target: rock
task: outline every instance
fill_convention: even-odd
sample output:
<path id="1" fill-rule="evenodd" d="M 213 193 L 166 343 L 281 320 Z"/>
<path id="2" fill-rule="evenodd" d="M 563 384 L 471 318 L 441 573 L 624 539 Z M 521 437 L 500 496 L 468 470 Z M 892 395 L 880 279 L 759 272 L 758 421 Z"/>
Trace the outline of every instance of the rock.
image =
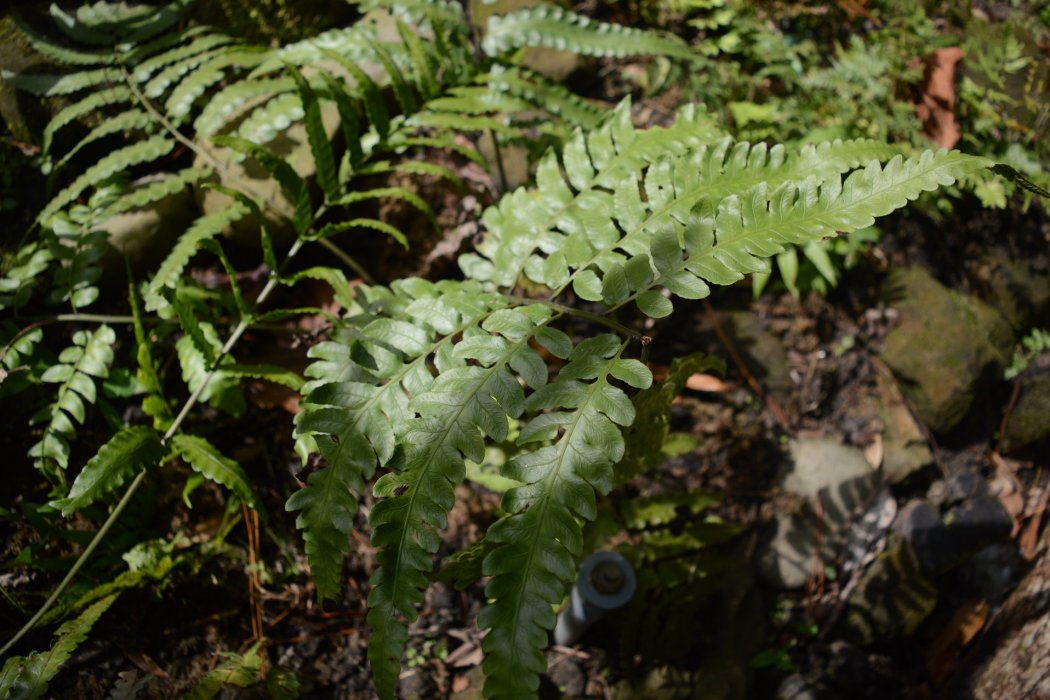
<path id="1" fill-rule="evenodd" d="M 1027 261 L 988 257 L 981 261 L 977 271 L 977 276 L 985 287 L 983 295 L 989 304 L 1000 312 L 1017 332 L 1023 332 L 1036 325 L 1045 325 L 1050 319 L 1050 278 L 1045 271 L 1035 271 Z"/>
<path id="2" fill-rule="evenodd" d="M 292 223 L 294 204 L 275 179 L 253 158 L 243 158 L 225 148 L 211 148 L 208 153 L 223 166 L 217 173 L 217 181 L 224 186 L 241 191 L 266 205 L 263 212 L 269 232 L 276 245 L 288 245 L 294 239 L 295 233 Z M 316 167 L 307 138 L 305 126 L 299 122 L 293 124 L 268 143 L 266 147 L 291 164 L 298 175 L 306 179 L 312 178 L 316 173 Z M 230 238 L 243 245 L 256 247 L 259 243 L 259 228 L 254 216 L 249 215 L 236 222 L 228 233 Z M 213 189 L 197 188 L 197 202 L 205 215 L 224 210 L 230 206 L 232 200 L 229 196 Z M 331 102 L 321 102 L 322 121 L 330 141 L 334 138 L 340 122 L 337 106 Z M 194 161 L 194 167 L 213 165 L 208 158 L 198 154 Z"/>
<path id="3" fill-rule="evenodd" d="M 946 480 L 934 482 L 927 493 L 927 498 L 935 505 L 941 508 L 955 505 L 976 497 L 988 495 L 989 491 L 987 483 L 983 477 L 975 471 L 965 470 L 953 475 Z"/>
<path id="4" fill-rule="evenodd" d="M 562 696 L 575 697 L 581 697 L 585 693 L 587 677 L 584 671 L 578 663 L 571 658 L 563 657 L 550 665 L 547 672 L 547 676 L 556 687 Z"/>
<path id="5" fill-rule="evenodd" d="M 1039 443 L 1050 437 L 1050 354 L 1044 353 L 1031 364 L 1016 380 L 1019 384 L 1018 397 L 1010 413 L 1004 434 L 1003 445 L 1004 451 L 1015 451 L 1021 448 Z"/>
<path id="6" fill-rule="evenodd" d="M 107 251 L 103 258 L 102 265 L 107 274 L 118 275 L 122 281 L 125 275 L 123 257 L 129 259 L 133 272 L 151 272 L 167 255 L 178 238 L 198 214 L 192 195 L 186 188 L 176 193 L 145 207 L 114 216 L 106 220 L 100 227 L 108 236 Z M 132 185 L 132 189 L 143 187 L 158 179 L 163 178 L 162 174 L 141 178 Z"/>
<path id="7" fill-rule="evenodd" d="M 821 540 L 821 557 L 825 562 L 836 559 L 852 521 L 867 510 L 879 486 L 879 476 L 869 465 L 861 451 L 827 438 L 800 438 L 791 443 L 792 464 L 783 484 L 783 489 L 800 500 L 801 505 L 794 513 L 780 516 L 773 540 L 759 555 L 758 566 L 763 579 L 771 585 L 786 588 L 800 588 L 820 564 L 817 560 L 818 532 Z"/>
<path id="8" fill-rule="evenodd" d="M 876 373 L 880 401 L 879 406 L 879 416 L 883 425 L 882 442 L 883 454 L 881 468 L 884 478 L 890 483 L 900 483 L 913 474 L 933 463 L 933 456 L 923 432 L 900 395 L 900 390 L 891 379 Z"/>
<path id="9" fill-rule="evenodd" d="M 891 276 L 891 288 L 898 301 L 896 306 L 900 314 L 900 325 L 888 333 L 882 358 L 901 381 L 902 389 L 924 423 L 936 432 L 945 432 L 956 426 L 968 413 L 977 395 L 985 390 L 999 375 L 1013 344 L 1013 333 L 1009 323 L 994 309 L 976 299 L 945 288 L 924 271 L 917 268 L 907 268 Z"/>
<path id="10" fill-rule="evenodd" d="M 1002 698 L 1050 698 L 1050 675 L 1046 661 L 1050 658 L 1050 559 L 1047 555 L 1047 547 L 1050 543 L 1050 530 L 1046 530 L 1043 537 L 1041 558 L 1011 594 L 989 622 L 972 650 L 956 664 L 959 674 L 946 689 L 944 697 L 990 700 Z"/>
<path id="11" fill-rule="evenodd" d="M 910 545 L 922 570 L 928 574 L 938 575 L 964 562 L 972 555 L 985 547 L 1008 537 L 1013 527 L 1013 519 L 998 500 L 988 495 L 985 489 L 951 506 L 943 520 L 929 502 L 916 499 L 903 506 L 892 528 Z"/>
<path id="12" fill-rule="evenodd" d="M 911 635 L 935 607 L 937 596 L 936 589 L 925 576 L 914 551 L 902 537 L 891 537 L 887 548 L 862 575 L 848 602 L 843 621 L 848 636 L 861 645 L 868 645 L 875 642 Z"/>
<path id="13" fill-rule="evenodd" d="M 725 329 L 737 348 L 742 354 L 750 370 L 757 380 L 777 398 L 788 399 L 793 388 L 788 355 L 786 350 L 778 337 L 763 329 L 756 314 L 745 311 L 728 313 L 729 322 Z"/>
<path id="14" fill-rule="evenodd" d="M 893 531 L 903 538 L 912 548 L 923 571 L 933 573 L 945 568 L 940 553 L 945 550 L 950 539 L 947 528 L 941 520 L 939 514 L 928 502 L 918 499 L 914 499 L 901 508 L 893 525 Z"/>
<path id="15" fill-rule="evenodd" d="M 987 546 L 974 555 L 962 568 L 960 572 L 963 584 L 973 597 L 990 602 L 994 606 L 998 605 L 1019 579 L 1024 563 L 1016 546 L 1008 541 Z"/>

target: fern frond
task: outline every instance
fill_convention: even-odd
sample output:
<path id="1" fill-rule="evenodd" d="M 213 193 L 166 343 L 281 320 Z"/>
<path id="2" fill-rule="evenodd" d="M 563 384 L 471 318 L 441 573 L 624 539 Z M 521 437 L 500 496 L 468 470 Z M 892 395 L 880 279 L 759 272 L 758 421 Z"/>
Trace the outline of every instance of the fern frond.
<path id="1" fill-rule="evenodd" d="M 59 129 L 81 117 L 91 113 L 107 105 L 129 102 L 132 97 L 131 91 L 125 86 L 116 85 L 95 91 L 82 99 L 62 109 L 52 118 L 44 129 L 42 145 L 42 151 L 45 155 L 49 153 L 55 135 Z"/>
<path id="2" fill-rule="evenodd" d="M 167 451 L 155 430 L 142 426 L 124 428 L 111 438 L 85 466 L 76 478 L 67 497 L 50 502 L 51 506 L 58 509 L 67 517 L 101 499 L 119 487 L 129 478 L 158 465 L 167 456 Z"/>
<path id="3" fill-rule="evenodd" d="M 226 46 L 236 42 L 233 38 L 223 34 L 213 33 L 206 27 L 194 27 L 171 37 L 171 43 L 177 44 L 171 48 L 164 46 L 162 50 L 155 53 L 147 46 L 132 51 L 128 57 L 128 62 L 134 64 L 131 75 L 135 83 L 144 83 L 159 70 L 210 50 Z"/>
<path id="4" fill-rule="evenodd" d="M 185 460 L 193 470 L 205 477 L 225 487 L 234 493 L 248 506 L 254 508 L 256 501 L 249 479 L 238 463 L 224 456 L 209 442 L 201 437 L 183 434 L 177 434 L 171 438 L 171 445 L 175 452 Z"/>
<path id="5" fill-rule="evenodd" d="M 684 111 L 671 127 L 636 131 L 630 121 L 629 102 L 624 101 L 601 128 L 588 134 L 578 130 L 566 145 L 562 163 L 552 151 L 542 159 L 537 170 L 537 189 L 521 189 L 503 198 L 499 204 L 486 210 L 482 218 L 488 231 L 477 252 L 462 256 L 459 263 L 469 277 L 490 281 L 502 288 L 516 285 L 534 249 L 554 250 L 560 242 L 551 239 L 551 232 L 556 228 L 582 238 L 593 225 L 606 229 L 612 225 L 610 214 L 614 211 L 610 190 L 668 152 L 686 151 L 718 136 L 718 131 L 693 110 Z M 570 181 L 560 174 L 563 162 Z M 561 265 L 556 256 L 553 265 Z M 578 189 L 575 195 L 569 184 Z"/>
<path id="6" fill-rule="evenodd" d="M 52 173 L 60 170 L 85 147 L 107 136 L 133 131 L 145 131 L 156 123 L 152 116 L 140 109 L 131 109 L 106 120 L 94 128 L 86 135 L 53 166 Z"/>
<path id="7" fill-rule="evenodd" d="M 431 26 L 436 22 L 440 24 L 452 26 L 461 25 L 463 21 L 463 7 L 454 0 L 364 0 L 357 3 L 363 12 L 377 8 L 387 9 L 392 15 L 409 23 L 426 27 Z"/>
<path id="8" fill-rule="evenodd" d="M 112 594 L 94 603 L 75 619 L 61 625 L 55 632 L 55 641 L 50 650 L 43 652 L 34 652 L 25 657 L 13 656 L 8 658 L 0 672 L 0 696 L 8 698 L 23 698 L 27 700 L 34 700 L 41 697 L 46 693 L 48 684 L 57 674 L 63 664 L 69 660 L 101 616 L 117 598 L 117 594 Z"/>
<path id="9" fill-rule="evenodd" d="M 211 97 L 194 122 L 194 129 L 199 134 L 207 136 L 216 133 L 235 112 L 244 105 L 256 99 L 290 92 L 295 89 L 295 81 L 286 77 L 263 79 L 249 79 L 236 81 L 225 87 Z"/>
<path id="10" fill-rule="evenodd" d="M 212 174 L 211 168 L 203 167 L 201 168 L 187 168 L 177 172 L 169 174 L 131 191 L 119 197 L 105 208 L 100 215 L 100 219 L 105 219 L 134 209 L 146 207 L 152 203 L 162 200 L 183 190 L 189 185 L 196 183 Z"/>
<path id="11" fill-rule="evenodd" d="M 404 310 L 405 319 L 366 316 L 353 337 L 351 348 L 328 342 L 310 350 L 311 356 L 321 360 L 306 371 L 312 380 L 296 422 L 297 434 L 313 437 L 328 466 L 310 477 L 310 482 L 289 501 L 288 510 L 304 510 L 299 519 L 308 543 L 308 553 L 321 597 L 333 597 L 337 591 L 343 553 L 347 552 L 349 520 L 333 523 L 320 516 L 328 510 L 353 513 L 357 502 L 351 492 L 359 494 L 379 463 L 387 463 L 393 456 L 396 429 L 406 427 L 410 416 L 409 399 L 424 393 L 434 380 L 426 366 L 433 353 L 442 358 L 449 352 L 453 334 L 462 333 L 500 301 L 498 296 L 482 293 L 479 285 L 444 282 L 436 285 L 420 280 L 408 280 L 386 291 L 380 288 L 369 290 L 371 305 L 393 311 Z M 441 334 L 437 341 L 431 340 L 435 334 Z"/>
<path id="12" fill-rule="evenodd" d="M 368 651 L 378 694 L 384 698 L 393 698 L 409 622 L 417 617 L 416 608 L 422 601 L 432 557 L 441 542 L 436 531 L 446 526 L 446 515 L 455 501 L 453 489 L 465 478 L 464 460 L 481 461 L 484 456 L 484 437 L 501 442 L 508 437 L 508 418 L 517 418 L 524 409 L 524 395 L 515 372 L 534 390 L 546 385 L 547 367 L 528 343 L 539 335 L 549 341 L 551 310 L 541 305 L 493 311 L 477 326 L 467 327 L 447 358 L 440 374 L 427 390 L 413 399 L 409 408 L 420 415 L 401 438 L 406 450 L 404 469 L 384 475 L 374 486 L 378 501 L 370 516 L 374 545 L 381 547 L 378 557 L 379 568 L 373 576 L 368 623 L 374 628 Z"/>
<path id="13" fill-rule="evenodd" d="M 68 186 L 57 194 L 45 207 L 38 217 L 37 221 L 44 222 L 74 200 L 90 187 L 96 186 L 107 178 L 117 173 L 125 171 L 136 165 L 155 160 L 169 153 L 175 145 L 175 141 L 159 134 L 147 139 L 124 147 L 110 153 L 92 165 Z"/>
<path id="14" fill-rule="evenodd" d="M 55 257 L 44 241 L 34 241 L 19 248 L 15 254 L 11 266 L 0 280 L 0 310 L 22 307 L 29 301 L 42 273 L 48 269 Z"/>
<path id="15" fill-rule="evenodd" d="M 488 698 L 520 698 L 534 695 L 547 664 L 543 652 L 556 619 L 552 607 L 560 603 L 570 582 L 576 577 L 576 563 L 582 547 L 582 532 L 577 518 L 593 519 L 596 511 L 595 492 L 606 494 L 613 484 L 613 465 L 624 456 L 624 444 L 619 428 L 633 423 L 635 411 L 625 392 L 608 381 L 614 377 L 638 389 L 648 388 L 652 376 L 639 361 L 620 358 L 626 347 L 616 336 L 604 335 L 583 341 L 573 351 L 556 381 L 537 390 L 525 403 L 530 410 L 550 410 L 535 417 L 523 429 L 518 443 L 527 444 L 555 439 L 554 443 L 513 459 L 504 469 L 505 475 L 525 484 L 506 493 L 502 506 L 510 515 L 491 526 L 485 539 L 501 545 L 485 558 L 483 572 L 492 578 L 485 591 L 492 602 L 478 616 L 479 625 L 490 630 L 483 643 L 486 676 L 485 693 Z"/>
<path id="16" fill-rule="evenodd" d="M 494 56 L 523 47 L 541 46 L 591 56 L 665 55 L 689 60 L 695 57 L 685 42 L 675 36 L 597 21 L 552 5 L 540 5 L 489 18 L 481 48 L 488 54 Z"/>
<path id="17" fill-rule="evenodd" d="M 90 66 L 104 64 L 111 64 L 113 60 L 113 53 L 110 49 L 88 50 L 73 49 L 60 44 L 38 32 L 16 15 L 16 23 L 22 35 L 33 49 L 42 55 L 61 65 L 75 65 Z"/>
<path id="18" fill-rule="evenodd" d="M 292 76 L 303 106 L 305 127 L 308 141 L 315 165 L 317 179 L 326 200 L 330 201 L 338 195 L 339 185 L 334 154 L 323 123 L 320 105 L 317 95 L 309 83 L 293 65 L 287 68 Z"/>
<path id="19" fill-rule="evenodd" d="M 245 399 L 239 388 L 239 378 L 220 369 L 212 373 L 215 360 L 221 352 L 222 344 L 212 324 L 205 322 L 198 322 L 191 316 L 180 316 L 180 321 L 187 321 L 186 334 L 176 341 L 176 351 L 182 371 L 182 376 L 191 394 L 199 393 L 199 400 L 205 401 L 235 417 L 241 416 L 246 407 Z M 233 363 L 231 357 L 227 356 L 222 358 L 221 368 Z"/>
<path id="20" fill-rule="evenodd" d="M 5 70 L 0 71 L 0 75 L 9 83 L 15 87 L 42 97 L 49 97 L 71 95 L 86 89 L 120 83 L 122 79 L 120 72 L 116 69 L 107 67 L 64 75 L 42 74 L 15 74 Z"/>
<path id="21" fill-rule="evenodd" d="M 475 80 L 486 83 L 495 96 L 509 95 L 526 101 L 534 107 L 542 109 L 564 119 L 571 124 L 587 129 L 593 129 L 600 124 L 605 113 L 570 91 L 563 86 L 548 79 L 543 75 L 521 68 L 509 68 L 502 66 L 494 66 L 487 76 L 480 76 Z"/>
<path id="22" fill-rule="evenodd" d="M 165 109 L 168 115 L 177 120 L 182 118 L 189 113 L 193 104 L 208 88 L 225 78 L 227 70 L 231 68 L 240 69 L 254 67 L 263 59 L 264 53 L 260 50 L 241 49 L 234 51 L 226 51 L 203 62 L 198 66 L 172 90 L 165 103 Z"/>
<path id="23" fill-rule="evenodd" d="M 47 421 L 41 440 L 29 449 L 28 455 L 33 458 L 38 469 L 54 477 L 61 477 L 53 470 L 55 466 L 64 471 L 68 466 L 69 454 L 69 442 L 75 435 L 75 422 L 82 424 L 86 416 L 85 402 L 90 405 L 95 402 L 97 395 L 95 380 L 107 378 L 109 365 L 113 359 L 112 347 L 116 340 L 116 335 L 110 327 L 104 325 L 93 331 L 79 331 L 73 335 L 73 345 L 63 350 L 58 359 L 58 363 L 47 369 L 41 377 L 41 382 L 59 385 L 55 401 L 35 416 L 33 422 Z"/>

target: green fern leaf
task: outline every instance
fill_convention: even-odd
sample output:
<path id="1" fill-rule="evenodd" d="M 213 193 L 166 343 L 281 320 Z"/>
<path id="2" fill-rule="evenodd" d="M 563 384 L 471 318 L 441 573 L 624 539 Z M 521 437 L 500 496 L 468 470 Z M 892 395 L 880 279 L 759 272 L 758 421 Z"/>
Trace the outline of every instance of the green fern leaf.
<path id="1" fill-rule="evenodd" d="M 307 555 L 318 594 L 321 599 L 335 598 L 341 589 L 343 562 L 343 557 L 349 549 L 349 539 L 357 506 L 352 490 L 360 492 L 364 483 L 340 469 L 329 467 L 312 473 L 308 478 L 307 484 L 289 498 L 286 504 L 286 511 L 300 511 L 295 526 L 302 531 Z"/>
<path id="2" fill-rule="evenodd" d="M 220 356 L 222 345 L 214 328 L 210 323 L 191 320 L 193 331 L 176 340 L 176 350 L 182 371 L 183 379 L 191 393 L 198 394 L 200 401 L 206 401 L 235 417 L 241 416 L 246 407 L 245 400 L 239 388 L 239 381 L 237 377 L 226 373 L 223 369 L 215 370 L 215 359 Z M 233 363 L 232 357 L 224 356 L 220 367 Z M 198 343 L 203 343 L 208 350 L 198 348 Z"/>
<path id="3" fill-rule="evenodd" d="M 132 97 L 131 91 L 125 86 L 117 85 L 94 91 L 84 98 L 60 110 L 48 123 L 43 134 L 42 151 L 45 155 L 49 154 L 55 134 L 59 129 L 81 117 L 92 113 L 107 105 L 129 102 Z"/>
<path id="4" fill-rule="evenodd" d="M 146 140 L 135 143 L 112 152 L 95 163 L 52 199 L 36 219 L 43 223 L 79 196 L 89 187 L 96 186 L 107 178 L 117 173 L 125 171 L 139 164 L 155 160 L 169 153 L 176 142 L 161 135 L 155 135 Z"/>
<path id="5" fill-rule="evenodd" d="M 355 85 L 355 90 L 363 104 L 370 124 L 381 138 L 385 138 L 390 131 L 390 116 L 379 87 L 374 79 L 353 62 L 331 50 L 324 49 L 324 56 L 334 61 L 353 78 Z"/>
<path id="6" fill-rule="evenodd" d="M 666 153 L 698 148 L 719 135 L 712 125 L 693 110 L 685 110 L 671 127 L 636 131 L 630 123 L 629 101 L 624 101 L 601 128 L 586 135 L 578 130 L 566 145 L 562 163 L 552 151 L 542 159 L 537 170 L 537 190 L 531 191 L 521 189 L 503 198 L 497 205 L 486 210 L 483 219 L 488 232 L 476 252 L 462 256 L 459 263 L 468 276 L 489 281 L 501 287 L 513 287 L 529 265 L 537 280 L 553 283 L 567 276 L 567 263 L 555 256 L 553 262 L 531 257 L 533 250 L 560 248 L 560 240 L 551 235 L 557 228 L 569 234 L 570 261 L 575 259 L 572 246 L 577 238 L 591 235 L 608 237 L 612 226 L 611 215 L 616 210 L 609 192 Z M 569 181 L 561 174 L 563 162 Z M 602 233 L 586 234 L 593 227 Z M 633 198 L 638 199 L 636 183 Z"/>
<path id="7" fill-rule="evenodd" d="M 85 147 L 107 136 L 114 134 L 120 134 L 131 131 L 144 131 L 150 128 L 154 123 L 153 118 L 143 110 L 131 109 L 106 120 L 94 128 L 58 161 L 52 168 L 52 172 L 57 172 L 62 168 Z"/>
<path id="8" fill-rule="evenodd" d="M 133 80 L 137 83 L 143 83 L 147 81 L 159 70 L 208 51 L 234 43 L 233 38 L 220 34 L 210 33 L 210 29 L 206 27 L 195 27 L 172 37 L 173 42 L 179 44 L 173 48 L 161 51 L 139 61 L 134 57 L 129 57 L 129 62 L 136 62 L 132 74 Z M 181 43 L 190 39 L 189 43 Z"/>
<path id="9" fill-rule="evenodd" d="M 333 200 L 339 192 L 339 186 L 334 155 L 323 123 L 320 105 L 316 94 L 308 82 L 294 66 L 289 65 L 288 69 L 294 80 L 303 106 L 305 126 L 308 140 L 315 164 L 318 182 L 327 200 Z"/>
<path id="10" fill-rule="evenodd" d="M 381 698 L 393 698 L 407 634 L 407 623 L 415 619 L 435 553 L 441 540 L 435 530 L 446 526 L 446 515 L 455 501 L 453 488 L 465 477 L 464 458 L 480 462 L 484 456 L 484 437 L 499 441 L 507 439 L 508 418 L 518 418 L 524 407 L 524 393 L 511 367 L 535 390 L 547 383 L 547 367 L 528 343 L 545 327 L 552 314 L 546 306 L 536 305 L 517 309 L 502 309 L 487 316 L 477 328 L 467 328 L 451 353 L 450 361 L 428 390 L 414 398 L 410 408 L 420 415 L 401 439 L 406 446 L 405 469 L 385 475 L 375 485 L 375 495 L 381 499 L 372 510 L 373 544 L 380 547 L 377 572 L 373 575 L 368 620 L 374 631 L 368 649 L 377 691 Z"/>
<path id="11" fill-rule="evenodd" d="M 395 227 L 381 220 L 369 218 L 356 218 L 347 221 L 326 225 L 312 237 L 318 239 L 324 239 L 355 228 L 368 228 L 388 235 L 396 240 L 407 250 L 409 246 L 408 241 L 404 234 Z"/>
<path id="12" fill-rule="evenodd" d="M 336 56 L 352 63 L 368 59 L 371 50 L 368 42 L 376 35 L 374 29 L 361 22 L 350 27 L 330 30 L 302 41 L 290 44 L 269 53 L 263 61 L 249 74 L 249 78 L 254 78 L 276 70 L 282 70 L 287 63 L 299 67 L 317 63 Z"/>
<path id="13" fill-rule="evenodd" d="M 42 97 L 50 97 L 74 94 L 83 90 L 100 86 L 107 86 L 121 83 L 122 79 L 121 73 L 116 68 L 101 68 L 64 75 L 38 74 L 15 74 L 6 70 L 0 71 L 0 77 L 15 87 Z"/>
<path id="14" fill-rule="evenodd" d="M 538 46 L 570 51 L 577 54 L 595 56 L 660 55 L 672 56 L 689 60 L 696 56 L 679 37 L 602 22 L 550 5 L 522 9 L 503 15 L 494 15 L 489 18 L 482 49 L 492 57 L 523 47 Z"/>
<path id="15" fill-rule="evenodd" d="M 165 111 L 173 118 L 177 120 L 189 114 L 193 104 L 208 88 L 225 78 L 227 69 L 232 68 L 240 69 L 253 67 L 262 61 L 263 52 L 241 49 L 234 51 L 223 52 L 202 63 L 197 67 L 173 89 L 165 102 Z"/>
<path id="16" fill-rule="evenodd" d="M 211 97 L 194 122 L 194 129 L 199 134 L 209 136 L 215 133 L 223 127 L 229 117 L 245 104 L 259 98 L 288 92 L 295 89 L 295 83 L 291 78 L 281 77 L 282 78 L 240 80 L 230 84 Z"/>
<path id="17" fill-rule="evenodd" d="M 25 657 L 13 656 L 8 658 L 0 672 L 0 696 L 14 700 L 36 700 L 46 693 L 48 683 L 55 677 L 63 664 L 70 659 L 75 651 L 86 638 L 92 627 L 118 597 L 114 594 L 101 599 L 89 607 L 75 619 L 65 623 L 56 630 L 54 645 L 47 652 L 34 652 Z"/>
<path id="18" fill-rule="evenodd" d="M 237 47 L 219 42 L 207 49 L 199 52 L 192 52 L 180 59 L 168 64 L 148 81 L 142 89 L 143 94 L 148 98 L 153 99 L 159 98 L 184 76 L 196 71 L 205 62 L 222 56 Z"/>
<path id="19" fill-rule="evenodd" d="M 158 465 L 167 456 L 167 450 L 161 442 L 160 437 L 152 428 L 139 426 L 123 429 L 111 438 L 85 466 L 76 479 L 67 497 L 50 502 L 51 506 L 58 509 L 67 517 L 103 498 L 119 487 L 129 478 Z"/>
<path id="20" fill-rule="evenodd" d="M 34 50 L 61 65 L 88 65 L 111 64 L 113 60 L 113 52 L 107 49 L 93 50 L 79 50 L 60 45 L 51 39 L 39 33 L 25 22 L 16 14 L 15 20 L 20 32 Z"/>
<path id="21" fill-rule="evenodd" d="M 210 168 L 188 168 L 164 176 L 117 198 L 114 202 L 106 207 L 100 215 L 100 219 L 105 219 L 131 210 L 145 207 L 153 203 L 164 199 L 209 176 L 212 172 Z"/>
<path id="22" fill-rule="evenodd" d="M 248 214 L 248 207 L 236 201 L 224 210 L 198 218 L 193 224 L 180 238 L 171 252 L 161 265 L 149 284 L 145 296 L 146 310 L 155 311 L 167 309 L 172 305 L 165 296 L 175 289 L 186 265 L 204 242 L 222 233 L 228 226 Z"/>
<path id="23" fill-rule="evenodd" d="M 79 331 L 73 335 L 73 345 L 63 350 L 58 359 L 58 363 L 48 368 L 41 377 L 41 382 L 59 384 L 55 402 L 34 416 L 33 423 L 47 420 L 41 440 L 29 449 L 29 456 L 34 458 L 37 468 L 50 476 L 55 476 L 52 464 L 63 470 L 68 467 L 69 451 L 69 440 L 75 436 L 74 421 L 82 423 L 86 416 L 85 402 L 90 405 L 94 403 L 97 395 L 95 380 L 108 377 L 108 365 L 114 360 L 112 347 L 116 340 L 116 335 L 110 327 L 104 325 L 93 331 Z"/>
<path id="24" fill-rule="evenodd" d="M 613 484 L 612 466 L 624 456 L 624 445 L 619 426 L 628 426 L 634 421 L 634 409 L 625 393 L 608 382 L 614 376 L 642 390 L 649 386 L 652 377 L 640 362 L 620 358 L 626 346 L 615 336 L 603 335 L 579 343 L 555 382 L 538 389 L 525 403 L 530 410 L 550 410 L 537 416 L 524 427 L 518 443 L 527 444 L 556 437 L 555 443 L 512 459 L 503 470 L 504 475 L 525 484 L 506 493 L 502 506 L 510 515 L 491 526 L 485 538 L 501 545 L 485 558 L 484 573 L 493 577 L 485 591 L 492 602 L 479 614 L 478 625 L 491 630 L 484 640 L 486 684 L 485 695 L 491 698 L 516 698 L 534 696 L 546 664 L 543 650 L 556 619 L 552 607 L 560 603 L 569 583 L 576 577 L 576 562 L 582 546 L 582 531 L 576 518 L 593 519 L 595 515 L 595 491 L 606 494 Z"/>
<path id="25" fill-rule="evenodd" d="M 33 291 L 41 276 L 50 266 L 55 257 L 44 241 L 34 241 L 23 246 L 18 249 L 11 264 L 4 277 L 0 277 L 0 310 L 23 307 L 30 299 Z"/>
<path id="26" fill-rule="evenodd" d="M 252 508 L 256 508 L 256 499 L 246 474 L 238 463 L 222 455 L 213 445 L 203 438 L 184 434 L 177 434 L 171 438 L 171 445 L 175 452 L 180 456 L 199 474 L 231 490 L 247 505 Z"/>
<path id="27" fill-rule="evenodd" d="M 524 100 L 533 106 L 543 109 L 562 118 L 571 124 L 588 129 L 599 127 L 605 112 L 595 107 L 561 85 L 552 81 L 540 74 L 520 68 L 508 68 L 496 65 L 487 76 L 480 76 L 475 80 L 485 83 L 494 95 L 508 95 Z"/>

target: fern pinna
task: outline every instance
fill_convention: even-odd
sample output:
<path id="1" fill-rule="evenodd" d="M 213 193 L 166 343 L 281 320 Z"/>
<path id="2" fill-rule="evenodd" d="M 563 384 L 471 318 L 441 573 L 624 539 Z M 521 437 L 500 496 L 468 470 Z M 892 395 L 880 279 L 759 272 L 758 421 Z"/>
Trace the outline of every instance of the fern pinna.
<path id="1" fill-rule="evenodd" d="M 485 441 L 506 439 L 509 421 L 520 421 L 519 454 L 502 467 L 503 475 L 521 484 L 504 496 L 504 515 L 485 536 L 496 545 L 483 562 L 490 602 L 478 622 L 491 631 L 484 641 L 487 697 L 533 697 L 546 662 L 542 651 L 582 549 L 581 522 L 594 516 L 596 495 L 608 492 L 625 446 L 620 432 L 633 423 L 635 412 L 627 391 L 650 386 L 651 373 L 637 358 L 640 335 L 614 319 L 614 312 L 631 303 L 652 319 L 670 315 L 674 299 L 707 297 L 711 285 L 729 284 L 769 266 L 767 260 L 790 243 L 800 244 L 864 227 L 926 192 L 993 163 L 947 150 L 905 159 L 888 146 L 866 141 L 836 142 L 794 150 L 730 142 L 690 112 L 670 127 L 636 131 L 625 102 L 596 131 L 577 131 L 559 155 L 548 154 L 538 166 L 536 187 L 510 193 L 483 215 L 487 231 L 475 252 L 462 256 L 463 281 L 400 280 L 389 287 L 362 287 L 333 339 L 316 347 L 296 431 L 315 443 L 326 463 L 287 504 L 298 516 L 321 597 L 336 595 L 358 497 L 378 470 L 386 471 L 372 487 L 377 501 L 369 516 L 379 560 L 369 600 L 372 635 L 369 655 L 380 697 L 393 697 L 409 622 L 415 618 L 457 485 L 464 477 L 464 459 L 480 461 Z M 604 327 L 599 335 L 572 337 L 562 327 L 575 314 Z M 596 313 L 572 308 L 573 297 L 598 304 Z"/>

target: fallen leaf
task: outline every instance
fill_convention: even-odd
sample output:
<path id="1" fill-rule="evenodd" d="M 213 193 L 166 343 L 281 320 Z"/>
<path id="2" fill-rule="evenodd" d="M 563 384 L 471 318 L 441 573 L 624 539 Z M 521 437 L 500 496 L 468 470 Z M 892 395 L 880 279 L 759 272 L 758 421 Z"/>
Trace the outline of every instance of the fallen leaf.
<path id="1" fill-rule="evenodd" d="M 687 380 L 685 386 L 689 389 L 696 391 L 715 393 L 725 392 L 729 389 L 729 385 L 718 377 L 708 374 L 698 373 L 690 376 Z"/>
<path id="2" fill-rule="evenodd" d="M 459 693 L 464 691 L 471 686 L 469 678 L 461 675 L 457 675 L 452 679 L 451 689 L 453 693 Z"/>
<path id="3" fill-rule="evenodd" d="M 961 652 L 973 639 L 986 623 L 989 613 L 989 604 L 983 599 L 970 599 L 963 603 L 956 611 L 952 618 L 933 642 L 927 655 L 927 669 L 935 681 L 940 684 L 947 678 Z"/>
<path id="4" fill-rule="evenodd" d="M 870 464 L 872 468 L 877 470 L 881 466 L 883 458 L 883 442 L 881 434 L 876 433 L 873 438 L 871 443 L 866 446 L 863 451 L 866 461 Z"/>
<path id="5" fill-rule="evenodd" d="M 923 134 L 943 148 L 952 148 L 961 138 L 961 130 L 954 115 L 956 67 L 965 54 L 958 46 L 938 49 L 925 59 L 926 70 L 917 108 L 917 114 L 923 125 Z"/>

